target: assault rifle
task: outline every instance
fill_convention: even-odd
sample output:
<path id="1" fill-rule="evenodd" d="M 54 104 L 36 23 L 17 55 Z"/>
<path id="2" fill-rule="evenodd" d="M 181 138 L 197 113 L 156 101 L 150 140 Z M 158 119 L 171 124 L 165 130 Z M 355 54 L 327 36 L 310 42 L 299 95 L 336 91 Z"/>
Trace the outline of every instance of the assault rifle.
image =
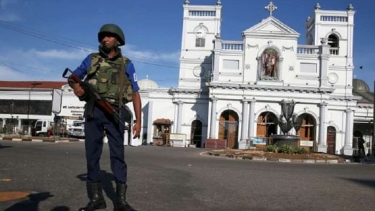
<path id="1" fill-rule="evenodd" d="M 84 95 L 83 95 L 79 97 L 80 101 L 84 101 L 87 102 L 86 112 L 87 118 L 92 118 L 93 116 L 93 111 L 95 103 L 98 107 L 99 107 L 107 114 L 113 117 L 117 124 L 118 123 L 119 123 L 126 128 L 125 124 L 122 121 L 120 115 L 111 105 L 111 104 L 106 101 L 100 97 L 100 96 L 97 92 L 88 82 L 84 81 L 81 80 L 78 76 L 74 75 L 72 71 L 68 68 L 66 68 L 63 73 L 62 76 L 63 78 L 67 78 L 72 80 L 76 83 L 80 83 L 79 84 L 83 89 L 85 91 Z M 66 76 L 67 72 L 70 72 L 71 74 L 70 76 Z"/>

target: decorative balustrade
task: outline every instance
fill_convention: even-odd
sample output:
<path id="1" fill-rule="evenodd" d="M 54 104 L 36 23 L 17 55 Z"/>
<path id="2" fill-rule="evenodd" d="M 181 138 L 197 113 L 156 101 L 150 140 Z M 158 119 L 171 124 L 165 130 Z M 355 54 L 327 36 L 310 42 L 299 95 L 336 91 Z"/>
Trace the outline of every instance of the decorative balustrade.
<path id="1" fill-rule="evenodd" d="M 320 51 L 319 46 L 309 45 L 298 45 L 297 50 L 297 54 L 304 55 L 316 55 L 320 54 Z M 244 49 L 243 45 L 244 46 L 242 42 L 222 42 L 222 50 L 235 51 L 243 51 Z M 333 55 L 339 55 L 339 48 L 337 47 L 331 47 L 330 50 L 330 54 Z"/>
<path id="2" fill-rule="evenodd" d="M 192 16 L 207 16 L 209 17 L 216 16 L 216 11 L 199 11 L 191 10 L 190 12 L 189 10 L 189 15 Z"/>
<path id="3" fill-rule="evenodd" d="M 243 43 L 241 42 L 222 42 L 222 50 L 240 51 L 243 51 Z"/>
<path id="4" fill-rule="evenodd" d="M 307 45 L 299 45 L 297 48 L 297 54 L 304 55 L 316 55 L 320 54 L 320 51 L 319 46 Z M 339 55 L 339 48 L 337 47 L 330 47 L 330 51 L 329 49 L 330 55 Z"/>
<path id="5" fill-rule="evenodd" d="M 337 47 L 331 47 L 330 50 L 330 54 L 333 55 L 339 55 L 339 48 Z"/>
<path id="6" fill-rule="evenodd" d="M 330 22 L 348 22 L 348 17 L 342 16 L 321 16 L 320 19 L 321 21 Z"/>
<path id="7" fill-rule="evenodd" d="M 308 45 L 299 45 L 297 48 L 297 54 L 310 55 L 315 55 L 319 54 L 320 51 L 318 46 Z"/>

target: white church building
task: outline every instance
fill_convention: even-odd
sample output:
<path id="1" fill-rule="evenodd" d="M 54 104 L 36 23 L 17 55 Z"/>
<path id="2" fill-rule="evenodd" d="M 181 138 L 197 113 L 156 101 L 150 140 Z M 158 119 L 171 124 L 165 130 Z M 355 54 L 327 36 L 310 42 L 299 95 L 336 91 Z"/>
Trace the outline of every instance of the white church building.
<path id="1" fill-rule="evenodd" d="M 182 40 L 178 86 L 174 88 L 159 88 L 155 82 L 149 79 L 139 80 L 143 107 L 142 112 L 143 135 L 142 140 L 144 144 L 156 143 L 165 144 L 164 131 L 173 135 L 182 135 L 195 147 L 205 147 L 208 140 L 224 140 L 225 148 L 247 148 L 250 140 L 269 140 L 272 135 L 283 134 L 277 123 L 282 113 L 282 102 L 295 103 L 293 115 L 302 119 L 298 130 L 293 129 L 287 134 L 300 135 L 301 145 L 313 147 L 318 151 L 326 153 L 352 155 L 354 146 L 354 137 L 363 136 L 371 149 L 372 141 L 373 97 L 367 84 L 361 80 L 353 78 L 353 51 L 354 9 L 351 4 L 343 11 L 324 10 L 318 3 L 306 23 L 306 32 L 297 32 L 275 17 L 274 12 L 277 8 L 272 2 L 265 7 L 270 14 L 260 22 L 241 32 L 243 40 L 226 40 L 221 38 L 222 8 L 221 1 L 217 0 L 216 5 L 191 5 L 189 1 L 185 0 L 183 7 Z M 82 103 L 74 99 L 71 89 L 63 85 L 62 110 L 56 115 L 65 116 L 74 115 L 70 110 L 79 109 L 82 114 Z M 4 124 L 9 115 L 0 112 L 0 118 Z M 299 44 L 297 39 L 305 35 L 307 43 Z M 28 90 L 24 90 L 25 98 L 30 98 Z M 3 91 L 0 91 L 0 99 L 4 99 Z M 133 105 L 128 105 L 131 110 Z"/>
<path id="2" fill-rule="evenodd" d="M 183 8 L 183 27 L 178 87 L 166 90 L 160 89 L 147 89 L 143 95 L 147 126 L 147 134 L 155 135 L 153 119 L 169 119 L 173 121 L 171 132 L 187 134 L 187 138 L 193 143 L 203 146 L 207 139 L 227 139 L 226 148 L 243 148 L 249 139 L 266 137 L 282 133 L 276 123 L 282 112 L 280 102 L 295 101 L 294 115 L 303 115 L 303 122 L 297 133 L 302 141 L 312 141 L 320 152 L 336 154 L 352 154 L 353 144 L 354 122 L 368 123 L 372 117 L 372 106 L 371 102 L 358 107 L 361 97 L 353 94 L 353 48 L 354 8 L 350 5 L 343 11 L 323 10 L 318 3 L 313 13 L 306 21 L 306 31 L 300 34 L 273 16 L 273 11 L 278 8 L 271 2 L 266 8 L 270 15 L 257 24 L 242 32 L 242 40 L 225 40 L 221 38 L 222 8 L 221 2 L 217 1 L 216 5 L 190 5 L 189 1 L 185 1 Z M 299 36 L 305 36 L 308 43 L 298 44 Z M 147 135 L 147 142 L 152 142 L 152 137 Z"/>

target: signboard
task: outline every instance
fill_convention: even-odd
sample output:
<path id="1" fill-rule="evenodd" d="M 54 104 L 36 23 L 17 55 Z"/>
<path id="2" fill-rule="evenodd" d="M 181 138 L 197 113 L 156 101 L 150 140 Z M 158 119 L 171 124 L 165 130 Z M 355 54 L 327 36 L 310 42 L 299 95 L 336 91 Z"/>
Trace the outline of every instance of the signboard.
<path id="1" fill-rule="evenodd" d="M 306 141 L 300 140 L 300 146 L 303 147 L 313 147 L 313 141 Z"/>
<path id="2" fill-rule="evenodd" d="M 57 114 L 61 112 L 62 96 L 62 90 L 58 89 L 53 89 L 52 106 L 52 112 L 56 114 Z"/>
<path id="3" fill-rule="evenodd" d="M 252 144 L 255 145 L 266 145 L 266 138 L 255 137 L 250 140 L 252 140 Z"/>
<path id="4" fill-rule="evenodd" d="M 170 133 L 170 143 L 171 143 L 173 147 L 186 147 L 186 134 L 178 133 Z"/>

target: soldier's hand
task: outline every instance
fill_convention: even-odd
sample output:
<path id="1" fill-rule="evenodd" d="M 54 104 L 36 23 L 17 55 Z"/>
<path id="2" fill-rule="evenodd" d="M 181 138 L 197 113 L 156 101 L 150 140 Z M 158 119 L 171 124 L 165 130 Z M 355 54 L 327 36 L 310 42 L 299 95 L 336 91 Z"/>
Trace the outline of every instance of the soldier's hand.
<path id="1" fill-rule="evenodd" d="M 83 94 L 84 96 L 85 90 L 77 83 L 76 83 L 73 88 L 74 90 L 74 94 L 78 97 L 82 96 Z"/>
<path id="2" fill-rule="evenodd" d="M 138 120 L 133 126 L 133 136 L 134 140 L 136 138 L 140 138 L 141 126 L 141 124 Z"/>

